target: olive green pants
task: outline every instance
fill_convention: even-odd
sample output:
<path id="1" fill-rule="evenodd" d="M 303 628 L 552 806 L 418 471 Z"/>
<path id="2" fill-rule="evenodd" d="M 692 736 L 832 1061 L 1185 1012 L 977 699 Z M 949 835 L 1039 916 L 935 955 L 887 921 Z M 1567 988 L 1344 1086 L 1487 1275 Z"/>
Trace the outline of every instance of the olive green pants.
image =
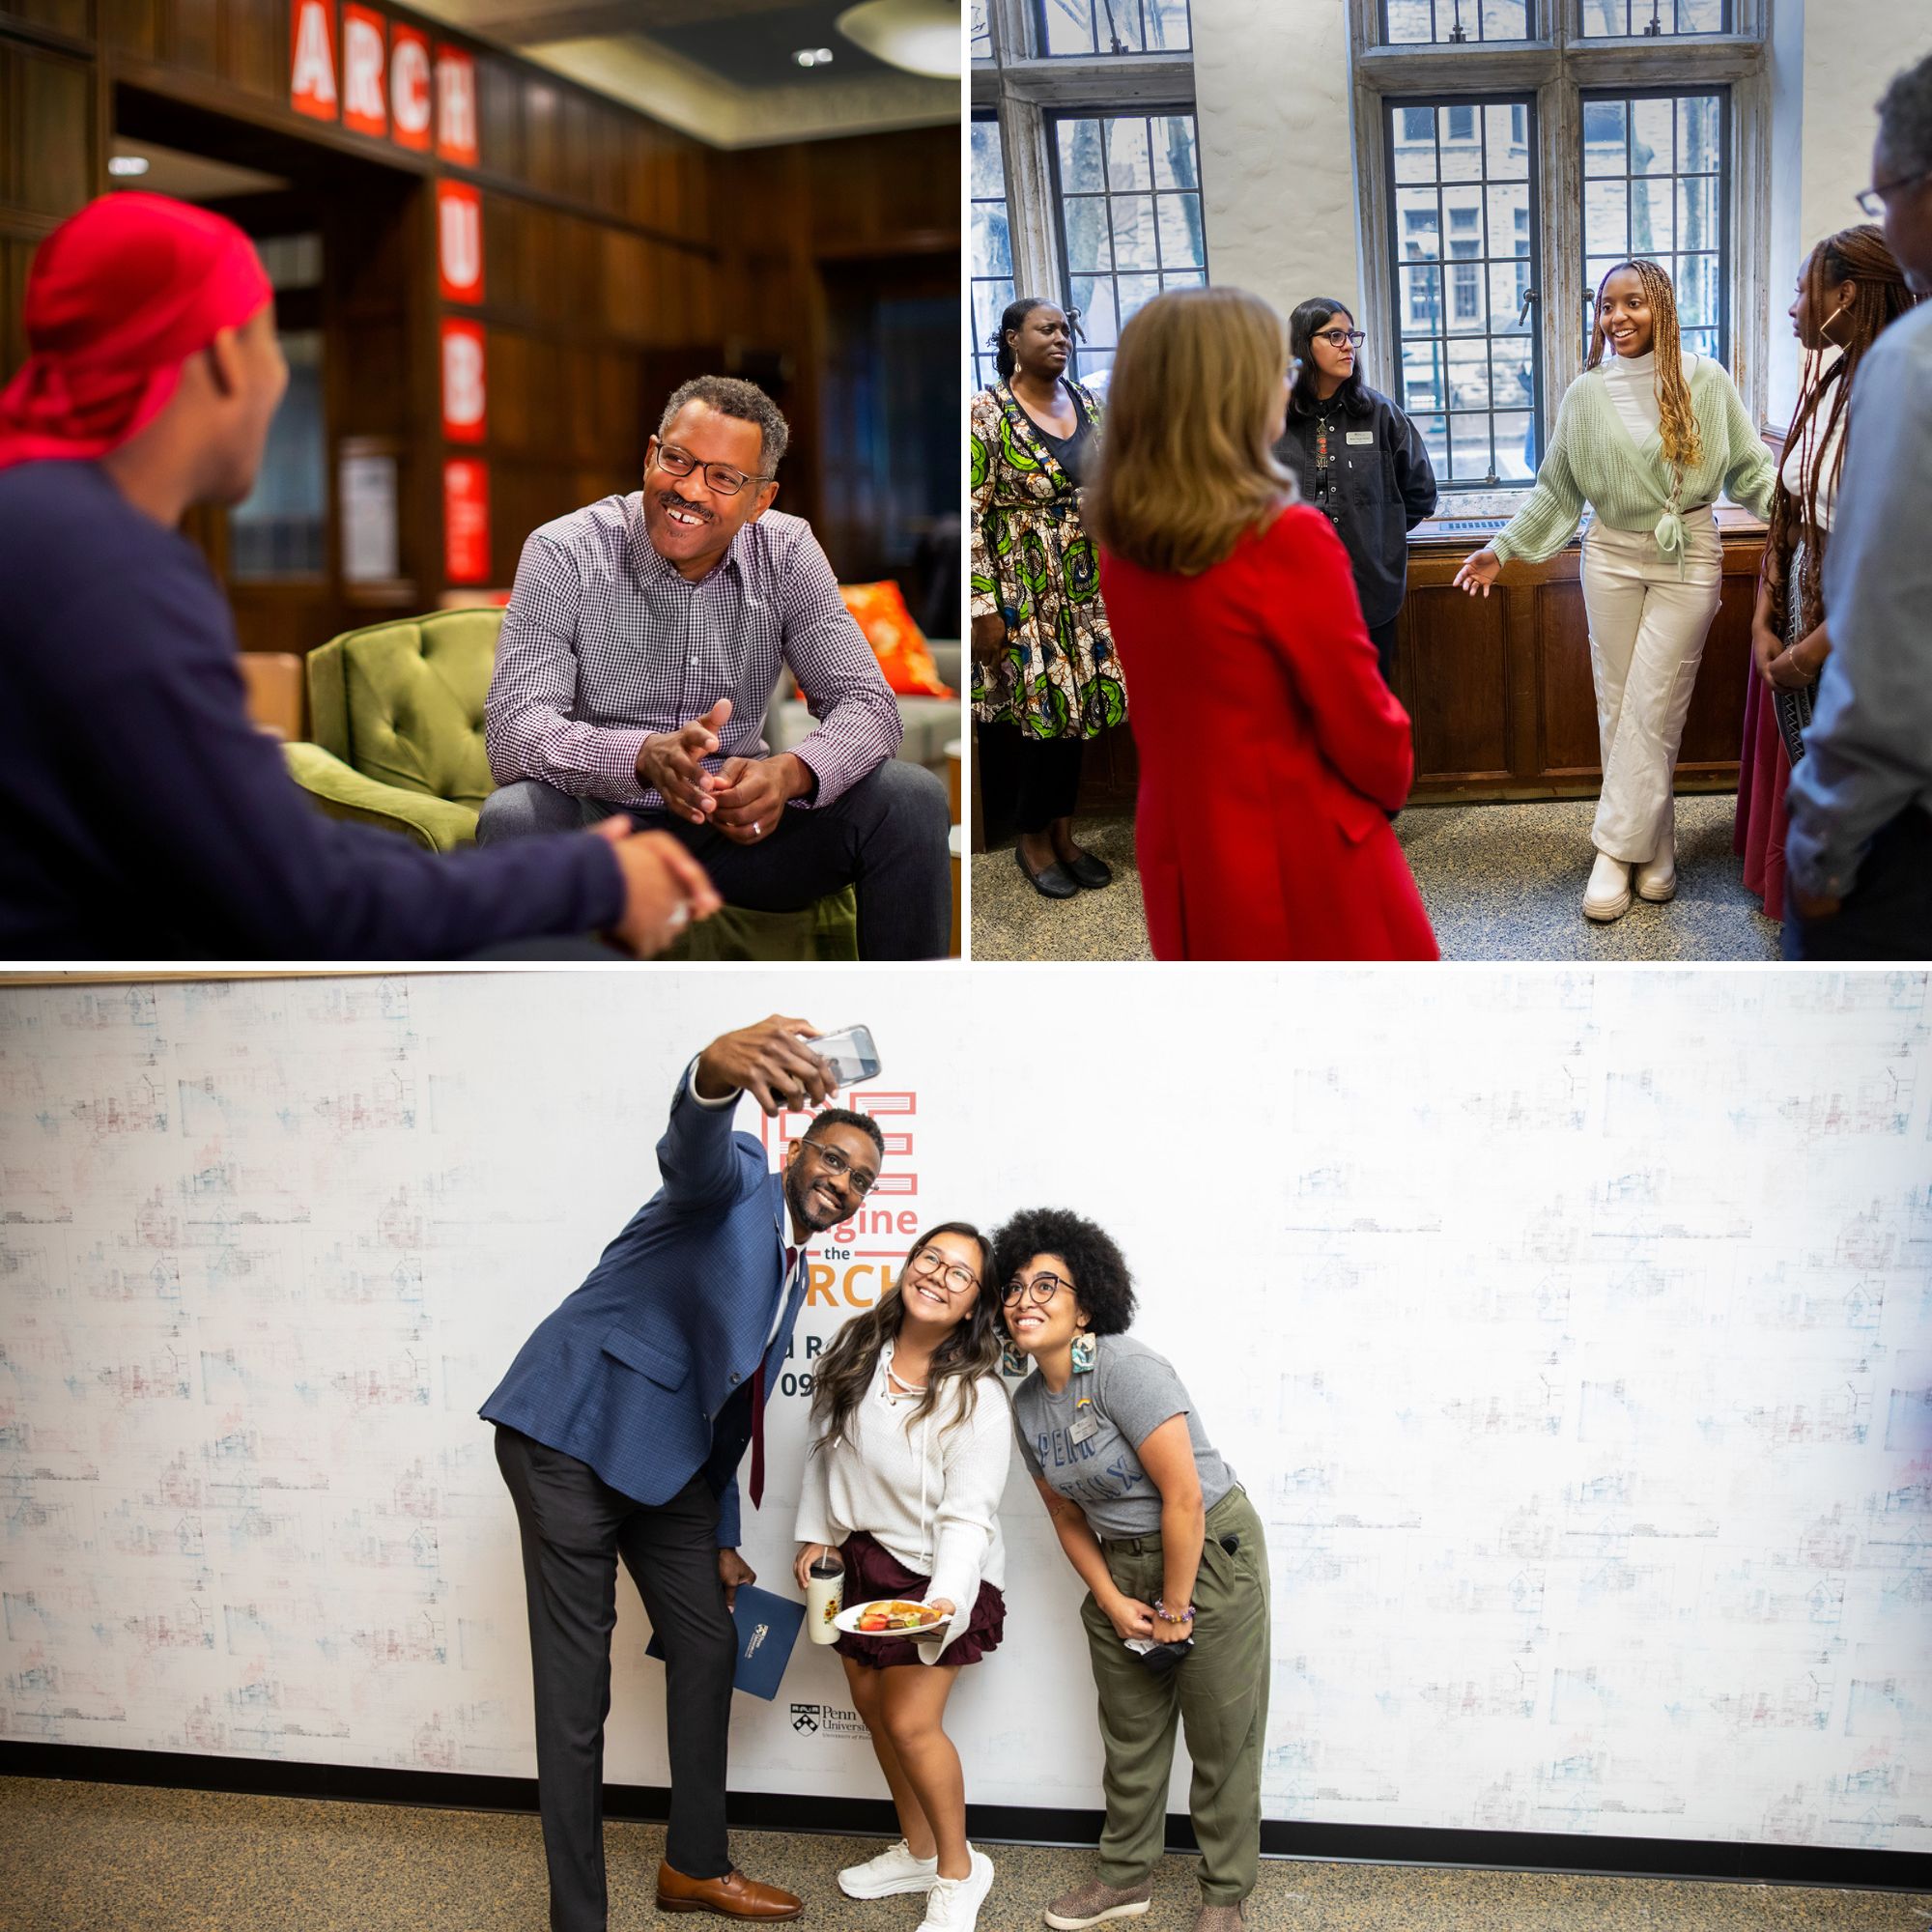
<path id="1" fill-rule="evenodd" d="M 1206 1903 L 1234 1904 L 1248 1896 L 1258 1878 L 1261 1768 L 1270 1676 L 1270 1617 L 1263 1523 L 1238 1486 L 1209 1512 L 1195 1597 L 1194 1645 L 1182 1662 L 1166 1677 L 1155 1677 L 1128 1651 L 1090 1592 L 1081 1605 L 1096 1688 L 1103 1747 L 1106 1821 L 1099 1846 L 1099 1877 L 1109 1887 L 1137 1887 L 1149 1878 L 1163 1850 L 1167 1797 L 1179 1719 L 1192 1762 L 1189 1811 L 1202 1853 L 1197 1877 Z M 1163 1593 L 1162 1539 L 1157 1535 L 1102 1544 L 1112 1580 L 1122 1593 L 1151 1605 Z M 1239 1539 L 1232 1553 L 1220 1539 Z"/>

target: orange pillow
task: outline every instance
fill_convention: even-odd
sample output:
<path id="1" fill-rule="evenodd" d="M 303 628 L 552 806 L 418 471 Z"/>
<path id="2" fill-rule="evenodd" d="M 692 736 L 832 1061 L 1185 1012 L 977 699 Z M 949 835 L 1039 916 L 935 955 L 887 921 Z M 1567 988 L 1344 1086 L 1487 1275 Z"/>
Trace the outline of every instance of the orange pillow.
<path id="1" fill-rule="evenodd" d="M 889 581 L 838 586 L 846 607 L 866 636 L 891 690 L 897 695 L 952 697 L 957 694 L 942 681 L 923 635 L 906 607 L 898 583 Z"/>

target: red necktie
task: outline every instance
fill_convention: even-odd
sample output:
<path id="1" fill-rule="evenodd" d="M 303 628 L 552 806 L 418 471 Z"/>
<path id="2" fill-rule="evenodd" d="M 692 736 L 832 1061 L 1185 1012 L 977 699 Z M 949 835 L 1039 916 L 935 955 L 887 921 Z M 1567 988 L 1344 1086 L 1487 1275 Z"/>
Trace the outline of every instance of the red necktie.
<path id="1" fill-rule="evenodd" d="M 753 1379 L 752 1395 L 752 1432 L 751 1448 L 752 1463 L 749 1485 L 749 1493 L 753 1509 L 760 1508 L 764 1482 L 764 1437 L 765 1379 L 764 1363 L 762 1358 Z M 796 1247 L 788 1245 L 785 1251 L 785 1268 L 782 1293 L 787 1294 L 799 1251 Z"/>

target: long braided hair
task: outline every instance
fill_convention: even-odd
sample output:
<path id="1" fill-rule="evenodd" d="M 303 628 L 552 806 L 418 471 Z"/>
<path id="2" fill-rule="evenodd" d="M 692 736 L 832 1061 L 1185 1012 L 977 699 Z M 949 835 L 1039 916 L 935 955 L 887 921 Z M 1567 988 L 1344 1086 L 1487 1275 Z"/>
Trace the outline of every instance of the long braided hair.
<path id="1" fill-rule="evenodd" d="M 1882 331 L 1918 302 L 1878 224 L 1865 222 L 1822 240 L 1804 260 L 1799 277 L 1814 330 L 1823 336 L 1820 345 L 1806 350 L 1800 399 L 1784 441 L 1808 453 L 1798 494 L 1787 488 L 1780 462 L 1764 552 L 1764 569 L 1770 586 L 1772 629 L 1783 638 L 1789 614 L 1790 565 L 1801 532 L 1809 531 L 1798 583 L 1800 636 L 1808 635 L 1822 619 L 1822 578 L 1825 533 L 1818 517 L 1819 498 L 1835 494 L 1844 462 L 1843 428 L 1858 366 Z M 1832 309 L 1833 292 L 1849 281 L 1855 295 L 1842 309 Z M 1842 351 L 1836 360 L 1827 363 L 1827 346 Z"/>
<path id="2" fill-rule="evenodd" d="M 1680 471 L 1694 468 L 1702 459 L 1701 441 L 1683 367 L 1680 331 L 1672 283 L 1666 271 L 1655 261 L 1638 257 L 1612 264 L 1598 284 L 1591 343 L 1584 368 L 1596 369 L 1603 360 L 1607 344 L 1603 319 L 1604 287 L 1611 275 L 1627 269 L 1638 275 L 1653 325 L 1651 346 L 1656 361 L 1654 386 L 1660 412 L 1660 433 L 1664 459 Z"/>

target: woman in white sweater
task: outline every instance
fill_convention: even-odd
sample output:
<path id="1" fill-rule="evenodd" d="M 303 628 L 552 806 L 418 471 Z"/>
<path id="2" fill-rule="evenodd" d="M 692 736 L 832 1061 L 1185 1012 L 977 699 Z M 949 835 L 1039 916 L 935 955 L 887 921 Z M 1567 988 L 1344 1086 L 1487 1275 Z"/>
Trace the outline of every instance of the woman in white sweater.
<path id="1" fill-rule="evenodd" d="M 1592 830 L 1596 855 L 1582 902 L 1585 917 L 1605 923 L 1622 916 L 1635 895 L 1662 903 L 1676 894 L 1673 774 L 1704 644 L 1719 600 L 1723 554 L 1711 505 L 1722 492 L 1759 517 L 1770 510 L 1775 466 L 1725 369 L 1682 348 L 1670 278 L 1655 261 L 1615 264 L 1599 284 L 1591 347 L 1583 374 L 1567 390 L 1532 494 L 1493 542 L 1465 559 L 1455 582 L 1485 597 L 1511 557 L 1541 562 L 1569 543 L 1587 505 L 1593 514 L 1580 567 L 1599 724 L 1604 786 Z"/>
<path id="2" fill-rule="evenodd" d="M 889 1851 L 839 1873 L 840 1889 L 855 1899 L 924 1893 L 923 1932 L 969 1932 L 993 1880 L 992 1862 L 967 1843 L 961 1761 L 942 1726 L 946 1704 L 957 1673 L 998 1646 L 1004 1627 L 1004 1548 L 997 1513 L 1011 1452 L 1011 1408 L 999 1378 L 998 1296 L 989 1289 L 990 1244 L 969 1224 L 948 1223 L 922 1234 L 896 1285 L 841 1329 L 816 1368 L 812 1406 L 813 1437 L 802 1482 L 795 1575 L 803 1590 L 810 1564 L 834 1548 L 843 1561 L 846 1604 L 888 1598 L 923 1600 L 948 1618 L 928 1640 L 841 1634 L 837 1642 L 857 1711 L 867 1725 L 904 1834 Z"/>

